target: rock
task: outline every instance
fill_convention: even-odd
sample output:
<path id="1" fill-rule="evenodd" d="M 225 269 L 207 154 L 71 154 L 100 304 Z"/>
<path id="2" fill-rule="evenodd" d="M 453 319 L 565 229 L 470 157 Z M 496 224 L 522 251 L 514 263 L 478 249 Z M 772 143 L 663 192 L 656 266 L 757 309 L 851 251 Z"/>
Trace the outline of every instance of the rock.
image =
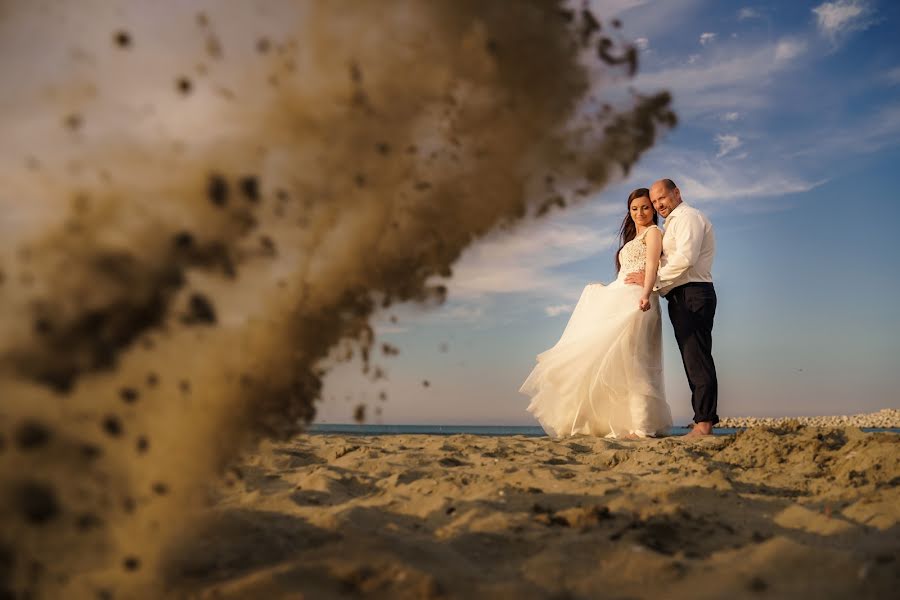
<path id="1" fill-rule="evenodd" d="M 731 428 L 742 428 L 783 425 L 792 422 L 807 426 L 826 427 L 854 426 L 864 428 L 900 428 L 900 409 L 886 408 L 873 413 L 852 415 L 816 416 L 787 417 L 775 418 L 739 417 L 729 417 L 721 420 L 717 426 Z"/>

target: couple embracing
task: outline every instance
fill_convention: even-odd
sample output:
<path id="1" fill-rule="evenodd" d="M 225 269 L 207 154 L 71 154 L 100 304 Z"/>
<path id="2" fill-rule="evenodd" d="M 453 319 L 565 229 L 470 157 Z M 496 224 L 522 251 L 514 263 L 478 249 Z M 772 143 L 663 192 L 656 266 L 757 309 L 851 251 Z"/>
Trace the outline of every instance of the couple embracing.
<path id="1" fill-rule="evenodd" d="M 581 434 L 633 439 L 663 435 L 672 425 L 671 413 L 664 394 L 660 298 L 664 296 L 692 394 L 695 425 L 688 436 L 709 435 L 717 421 L 717 377 L 711 352 L 713 323 L 717 300 L 710 273 L 716 247 L 711 223 L 701 212 L 685 203 L 677 186 L 671 179 L 658 180 L 651 187 L 634 190 L 628 197 L 628 210 L 620 230 L 620 247 L 616 257 L 617 279 L 609 285 L 593 284 L 586 286 L 558 343 L 537 357 L 537 364 L 519 390 L 532 397 L 528 409 L 552 438 Z M 665 218 L 665 234 L 658 227 L 659 216 Z"/>

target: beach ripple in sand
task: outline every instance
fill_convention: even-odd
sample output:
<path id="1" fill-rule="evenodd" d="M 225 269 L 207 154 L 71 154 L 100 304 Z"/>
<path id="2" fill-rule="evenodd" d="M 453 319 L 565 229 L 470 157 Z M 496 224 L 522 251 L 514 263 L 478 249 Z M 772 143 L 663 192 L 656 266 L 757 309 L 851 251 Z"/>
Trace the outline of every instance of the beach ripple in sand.
<path id="1" fill-rule="evenodd" d="M 863 433 L 857 429 L 821 429 L 792 424 L 690 442 L 677 438 L 625 442 L 585 437 L 556 442 L 546 438 L 406 435 L 380 436 L 302 435 L 287 443 L 264 445 L 215 490 L 214 508 L 168 552 L 166 574 L 173 594 L 215 598 L 618 598 L 889 597 L 898 588 L 900 437 L 891 433 Z"/>

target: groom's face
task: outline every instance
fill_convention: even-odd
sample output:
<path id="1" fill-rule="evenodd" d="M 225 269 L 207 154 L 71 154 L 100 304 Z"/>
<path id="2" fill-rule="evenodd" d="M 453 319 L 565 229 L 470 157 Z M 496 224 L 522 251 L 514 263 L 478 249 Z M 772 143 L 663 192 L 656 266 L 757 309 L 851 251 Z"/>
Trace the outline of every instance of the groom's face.
<path id="1" fill-rule="evenodd" d="M 668 191 L 664 184 L 658 183 L 652 186 L 651 191 L 651 200 L 655 209 L 661 217 L 666 218 L 671 212 L 671 211 L 681 203 L 680 193 L 677 187 Z"/>

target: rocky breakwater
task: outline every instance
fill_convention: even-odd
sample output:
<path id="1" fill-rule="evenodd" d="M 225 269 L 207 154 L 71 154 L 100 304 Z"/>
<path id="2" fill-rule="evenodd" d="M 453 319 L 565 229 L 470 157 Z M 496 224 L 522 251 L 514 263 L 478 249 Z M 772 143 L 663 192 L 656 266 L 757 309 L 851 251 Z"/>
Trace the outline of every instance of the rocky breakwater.
<path id="1" fill-rule="evenodd" d="M 900 410 L 892 408 L 886 408 L 876 412 L 864 414 L 850 415 L 813 416 L 765 418 L 766 417 L 728 417 L 723 419 L 718 423 L 719 427 L 733 428 L 756 427 L 781 425 L 789 422 L 818 427 L 844 427 L 887 428 L 900 428 Z"/>

